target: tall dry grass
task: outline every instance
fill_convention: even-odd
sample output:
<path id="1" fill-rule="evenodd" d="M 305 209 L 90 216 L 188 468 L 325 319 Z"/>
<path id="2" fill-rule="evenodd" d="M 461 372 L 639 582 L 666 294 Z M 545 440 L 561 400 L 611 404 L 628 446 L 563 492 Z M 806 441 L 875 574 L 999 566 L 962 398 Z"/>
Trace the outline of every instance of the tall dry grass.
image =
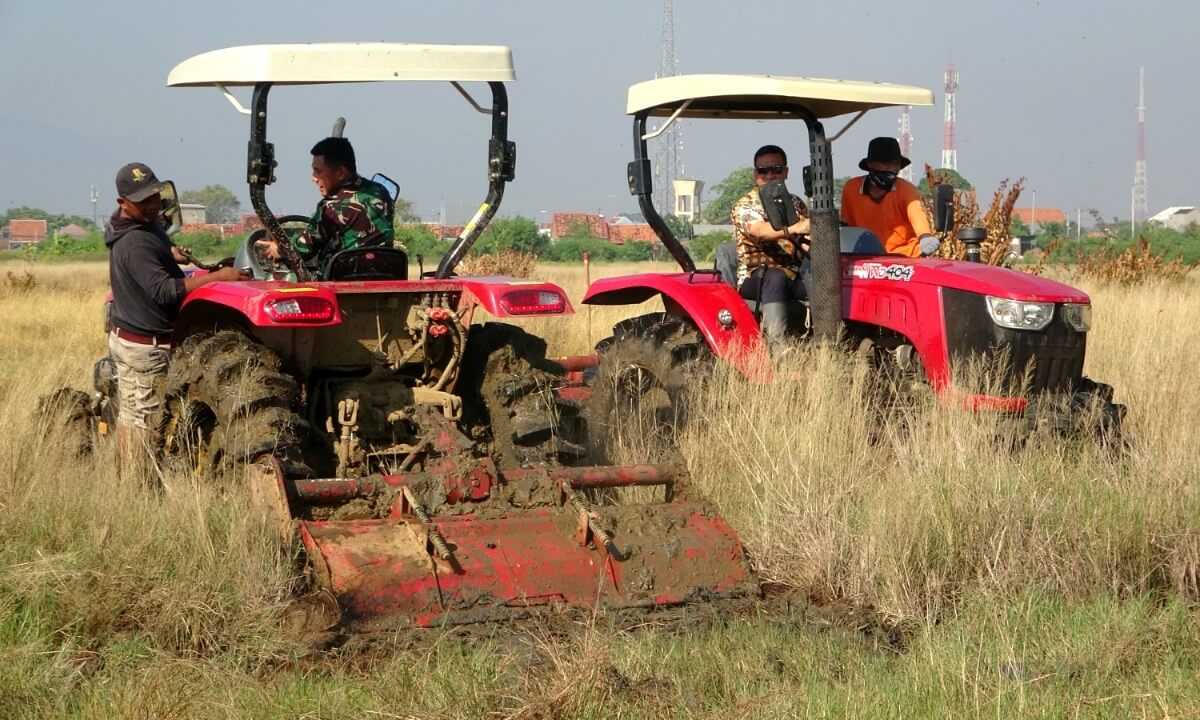
<path id="1" fill-rule="evenodd" d="M 901 665 L 829 632 L 801 637 L 791 620 L 762 624 L 732 619 L 707 632 L 626 636 L 600 628 L 569 639 L 535 638 L 528 646 L 437 640 L 431 649 L 380 660 L 366 670 L 328 657 L 314 666 L 282 664 L 296 652 L 275 629 L 275 614 L 295 577 L 237 493 L 188 477 L 169 477 L 162 492 L 118 471 L 109 448 L 86 460 L 65 456 L 52 431 L 32 417 L 37 396 L 61 384 L 90 387 L 90 364 L 104 349 L 99 310 L 107 278 L 103 263 L 32 267 L 35 287 L 0 289 L 0 309 L 8 330 L 0 354 L 0 699 L 15 717 L 54 713 L 81 716 L 296 717 L 322 707 L 323 716 L 503 717 L 794 716 L 805 708 L 826 714 L 868 715 L 885 706 L 906 717 L 930 714 L 945 700 L 957 715 L 1028 707 L 1050 715 L 1200 706 L 1190 693 L 1200 548 L 1200 459 L 1192 435 L 1200 420 L 1199 372 L 1193 359 L 1200 332 L 1191 318 L 1200 310 L 1200 285 L 1086 286 L 1096 305 L 1086 373 L 1116 386 L 1118 401 L 1129 405 L 1130 453 L 1116 464 L 1083 443 L 1036 442 L 1016 452 L 996 444 L 993 418 L 917 407 L 900 430 L 882 431 L 866 400 L 873 378 L 847 358 L 798 349 L 787 357 L 795 379 L 756 387 L 721 371 L 703 387 L 700 420 L 683 435 L 683 451 L 695 483 L 737 527 L 765 578 L 800 588 L 816 597 L 851 599 L 910 632 L 910 656 Z M 529 322 L 557 354 L 587 353 L 617 319 L 661 308 L 596 308 L 587 329 L 582 268 L 543 266 L 534 274 L 563 284 L 579 312 L 575 317 Z M 648 267 L 595 266 L 593 277 Z M 1146 692 L 1114 700 L 1131 683 Z M 862 687 L 885 688 L 883 701 Z"/>
<path id="2" fill-rule="evenodd" d="M 994 415 L 968 413 L 931 404 L 906 409 L 883 427 L 872 402 L 873 379 L 869 370 L 846 356 L 797 347 L 781 361 L 783 374 L 794 378 L 755 386 L 722 366 L 700 389 L 692 422 L 680 441 L 694 481 L 738 527 L 764 577 L 802 589 L 817 598 L 842 598 L 871 607 L 894 622 L 929 627 L 969 596 L 1016 597 L 1035 588 L 1048 588 L 1059 597 L 1075 600 L 1109 592 L 1128 597 L 1150 593 L 1200 600 L 1200 457 L 1193 434 L 1200 421 L 1200 369 L 1193 359 L 1200 332 L 1192 317 L 1200 308 L 1200 283 L 1192 283 L 1156 284 L 1133 290 L 1105 284 L 1089 287 L 1096 309 L 1085 373 L 1115 386 L 1117 401 L 1128 405 L 1129 453 L 1116 460 L 1089 442 L 1039 435 L 1019 449 L 996 438 L 1008 436 L 1010 423 Z M 639 447 L 636 437 L 623 444 Z"/>
<path id="3" fill-rule="evenodd" d="M 294 571 L 289 558 L 279 556 L 257 518 L 242 512 L 247 500 L 238 489 L 219 488 L 191 475 L 161 477 L 161 482 L 148 482 L 134 470 L 120 471 L 111 442 L 101 444 L 92 457 L 74 457 L 57 437 L 58 427 L 35 414 L 37 398 L 64 384 L 91 390 L 91 363 L 106 351 L 100 311 L 107 281 L 103 265 L 83 264 L 35 268 L 36 287 L 18 292 L 0 291 L 0 316 L 6 318 L 6 341 L 0 345 L 0 491 L 0 593 L 0 627 L 51 627 L 60 642 L 66 669 L 92 646 L 129 631 L 153 639 L 157 648 L 183 656 L 202 656 L 236 647 L 275 648 L 271 615 L 284 597 Z"/>

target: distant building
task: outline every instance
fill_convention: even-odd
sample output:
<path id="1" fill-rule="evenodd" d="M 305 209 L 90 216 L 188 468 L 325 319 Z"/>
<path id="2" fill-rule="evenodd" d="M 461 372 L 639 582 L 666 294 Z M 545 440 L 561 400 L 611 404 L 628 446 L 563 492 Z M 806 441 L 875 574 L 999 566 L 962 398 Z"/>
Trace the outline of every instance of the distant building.
<path id="1" fill-rule="evenodd" d="M 425 222 L 421 224 L 432 232 L 440 240 L 453 240 L 460 236 L 465 229 L 465 225 L 444 225 L 437 222 Z"/>
<path id="2" fill-rule="evenodd" d="M 703 181 L 692 179 L 679 179 L 673 181 L 673 186 L 675 203 L 674 214 L 685 219 L 691 224 L 701 215 L 701 198 L 704 185 Z"/>
<path id="3" fill-rule="evenodd" d="M 195 203 L 180 203 L 180 207 L 182 216 L 182 223 L 185 225 L 200 225 L 207 224 L 207 206 Z"/>
<path id="4" fill-rule="evenodd" d="M 60 237 L 69 237 L 74 239 L 78 239 L 86 237 L 91 234 L 88 230 L 76 224 L 69 224 L 58 229 L 56 235 Z"/>
<path id="5" fill-rule="evenodd" d="M 1061 208 L 1041 207 L 1036 208 L 1036 218 L 1034 208 L 1013 207 L 1013 216 L 1032 229 L 1034 225 L 1043 226 L 1049 223 L 1055 223 L 1066 226 L 1067 222 L 1066 214 Z"/>
<path id="6" fill-rule="evenodd" d="M 570 235 L 573 229 L 580 224 L 586 227 L 592 236 L 608 239 L 607 224 L 603 215 L 578 212 L 556 212 L 552 214 L 551 227 L 551 238 L 558 239 Z"/>
<path id="7" fill-rule="evenodd" d="M 46 239 L 48 234 L 46 219 L 15 219 L 9 221 L 7 246 L 11 248 L 21 247 L 40 242 Z"/>
<path id="8" fill-rule="evenodd" d="M 642 222 L 634 222 L 629 216 L 615 216 L 609 221 L 603 215 L 577 212 L 556 213 L 552 217 L 550 225 L 550 237 L 555 240 L 569 236 L 576 227 L 583 225 L 592 236 L 609 241 L 614 244 L 624 244 L 628 242 L 657 242 L 658 238 L 649 224 Z"/>
<path id="9" fill-rule="evenodd" d="M 626 225 L 609 225 L 608 240 L 614 244 L 624 244 L 628 242 L 644 242 L 653 243 L 659 241 L 650 224 L 628 224 Z"/>
<path id="10" fill-rule="evenodd" d="M 1189 225 L 1200 224 L 1200 209 L 1192 206 L 1176 206 L 1167 208 L 1148 218 L 1148 222 L 1156 222 L 1167 228 L 1178 231 L 1184 231 Z"/>

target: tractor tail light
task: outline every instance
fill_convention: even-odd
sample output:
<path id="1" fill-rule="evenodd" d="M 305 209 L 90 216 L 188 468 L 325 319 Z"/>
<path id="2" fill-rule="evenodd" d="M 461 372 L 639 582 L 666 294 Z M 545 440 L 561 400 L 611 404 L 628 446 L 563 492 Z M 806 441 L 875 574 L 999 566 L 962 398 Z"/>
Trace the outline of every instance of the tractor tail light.
<path id="1" fill-rule="evenodd" d="M 292 298 L 269 300 L 265 306 L 265 312 L 272 321 L 294 323 L 319 323 L 331 321 L 334 317 L 334 306 L 329 300 L 319 297 L 298 297 Z"/>
<path id="2" fill-rule="evenodd" d="M 500 301 L 501 307 L 508 313 L 513 315 L 559 314 L 565 311 L 566 303 L 564 296 L 557 291 L 542 289 L 513 290 L 504 294 Z"/>

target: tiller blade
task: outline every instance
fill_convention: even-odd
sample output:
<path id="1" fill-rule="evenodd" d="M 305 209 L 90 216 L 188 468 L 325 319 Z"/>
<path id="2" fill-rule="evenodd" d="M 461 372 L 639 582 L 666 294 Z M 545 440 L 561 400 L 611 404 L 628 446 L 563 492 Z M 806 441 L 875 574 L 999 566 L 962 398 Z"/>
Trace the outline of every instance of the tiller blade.
<path id="1" fill-rule="evenodd" d="M 558 605 L 585 608 L 649 607 L 757 594 L 758 587 L 736 533 L 705 504 L 684 501 L 591 507 L 584 501 L 582 490 L 639 485 L 663 485 L 669 498 L 673 480 L 669 466 L 552 468 L 495 472 L 486 461 L 466 472 L 414 473 L 356 479 L 291 481 L 293 503 L 326 505 L 364 497 L 375 507 L 388 507 L 387 517 L 355 520 L 303 520 L 299 532 L 319 582 L 335 594 L 346 620 L 359 623 L 415 626 L 495 620 L 524 614 L 532 606 Z"/>

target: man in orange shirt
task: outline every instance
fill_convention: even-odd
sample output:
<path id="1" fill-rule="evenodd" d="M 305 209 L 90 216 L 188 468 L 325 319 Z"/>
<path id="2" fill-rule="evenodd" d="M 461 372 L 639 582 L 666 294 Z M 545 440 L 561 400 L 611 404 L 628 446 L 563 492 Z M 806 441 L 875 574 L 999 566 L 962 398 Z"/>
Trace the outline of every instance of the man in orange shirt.
<path id="1" fill-rule="evenodd" d="M 936 254 L 941 241 L 934 235 L 917 189 L 912 183 L 898 177 L 899 171 L 910 164 L 910 160 L 902 156 L 897 139 L 890 137 L 878 137 L 870 140 L 867 156 L 859 164 L 860 169 L 867 171 L 867 175 L 849 180 L 843 188 L 841 210 L 842 220 L 849 225 L 866 228 L 878 236 L 888 253 L 914 257 Z"/>

